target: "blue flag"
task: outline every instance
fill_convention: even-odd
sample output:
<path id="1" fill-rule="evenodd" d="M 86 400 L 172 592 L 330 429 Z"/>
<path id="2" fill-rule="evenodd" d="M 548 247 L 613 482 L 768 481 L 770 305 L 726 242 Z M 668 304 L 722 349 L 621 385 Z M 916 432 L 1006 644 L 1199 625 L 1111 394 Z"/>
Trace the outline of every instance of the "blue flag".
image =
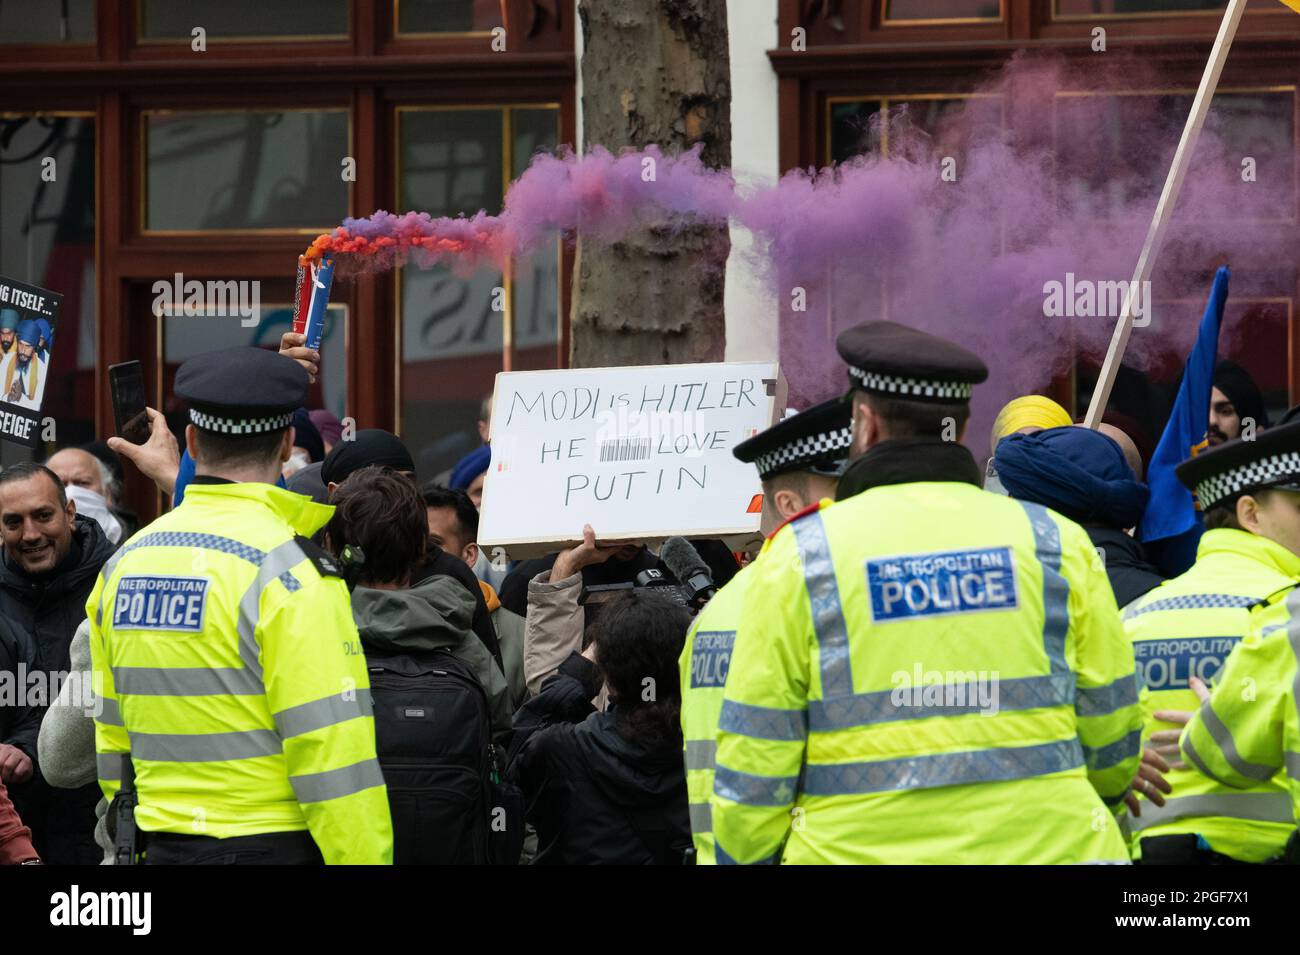
<path id="1" fill-rule="evenodd" d="M 1200 325 L 1196 341 L 1186 363 L 1182 380 L 1172 412 L 1148 467 L 1147 480 L 1151 493 L 1137 536 L 1145 544 L 1160 542 L 1156 549 L 1173 558 L 1173 567 L 1167 559 L 1163 568 L 1167 572 L 1183 573 L 1195 558 L 1195 546 L 1203 530 L 1200 515 L 1195 507 L 1192 494 L 1178 480 L 1174 471 L 1176 466 L 1208 447 L 1206 436 L 1218 341 L 1229 286 L 1230 270 L 1225 266 L 1218 269 Z"/>

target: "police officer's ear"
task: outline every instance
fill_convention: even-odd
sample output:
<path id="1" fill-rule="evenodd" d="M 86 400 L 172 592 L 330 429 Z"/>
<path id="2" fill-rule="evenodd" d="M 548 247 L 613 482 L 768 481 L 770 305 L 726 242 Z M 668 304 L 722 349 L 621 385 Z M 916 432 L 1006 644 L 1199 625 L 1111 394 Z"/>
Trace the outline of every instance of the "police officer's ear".
<path id="1" fill-rule="evenodd" d="M 74 523 L 76 514 L 76 505 L 74 500 L 69 496 L 66 501 L 65 512 L 69 524 Z"/>
<path id="2" fill-rule="evenodd" d="M 1263 501 L 1254 495 L 1246 494 L 1238 498 L 1235 505 L 1235 510 L 1237 522 L 1241 529 L 1250 533 L 1263 536 L 1264 531 L 1260 512 Z"/>
<path id="3" fill-rule="evenodd" d="M 281 440 L 278 461 L 282 464 L 288 461 L 292 453 L 296 436 L 296 429 L 291 425 L 285 432 Z"/>
<path id="4" fill-rule="evenodd" d="M 855 391 L 852 397 L 853 406 L 851 423 L 852 433 L 852 447 L 855 453 L 860 454 L 882 439 L 880 418 L 873 410 L 863 392 Z"/>

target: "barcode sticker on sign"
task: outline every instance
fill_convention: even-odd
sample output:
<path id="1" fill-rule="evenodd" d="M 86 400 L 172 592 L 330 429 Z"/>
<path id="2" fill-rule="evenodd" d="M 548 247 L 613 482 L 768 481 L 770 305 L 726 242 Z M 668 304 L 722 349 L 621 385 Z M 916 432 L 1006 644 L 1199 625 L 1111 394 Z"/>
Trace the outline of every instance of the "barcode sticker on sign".
<path id="1" fill-rule="evenodd" d="M 649 460 L 651 450 L 651 439 L 647 437 L 636 437 L 600 441 L 599 462 L 619 462 Z"/>

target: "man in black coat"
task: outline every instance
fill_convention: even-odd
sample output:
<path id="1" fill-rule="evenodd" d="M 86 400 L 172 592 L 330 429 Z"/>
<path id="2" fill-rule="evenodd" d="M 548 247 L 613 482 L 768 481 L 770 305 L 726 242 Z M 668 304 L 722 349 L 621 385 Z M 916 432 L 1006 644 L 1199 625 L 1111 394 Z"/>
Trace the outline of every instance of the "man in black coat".
<path id="1" fill-rule="evenodd" d="M 21 785 L 32 779 L 37 752 L 37 739 L 41 722 L 41 710 L 28 696 L 26 675 L 37 668 L 34 646 L 28 636 L 4 617 L 0 617 L 0 782 L 7 786 Z"/>
<path id="2" fill-rule="evenodd" d="M 32 636 L 37 664 L 47 675 L 47 686 L 70 670 L 70 645 L 77 628 L 85 617 L 85 603 L 102 567 L 114 549 L 96 522 L 76 515 L 75 504 L 68 499 L 63 483 L 53 472 L 39 464 L 19 464 L 0 471 L 0 534 L 4 542 L 0 560 L 0 615 Z M 52 864 L 97 864 L 103 855 L 94 842 L 95 808 L 100 796 L 97 783 L 71 790 L 54 789 L 38 774 L 11 793 L 43 859 Z"/>

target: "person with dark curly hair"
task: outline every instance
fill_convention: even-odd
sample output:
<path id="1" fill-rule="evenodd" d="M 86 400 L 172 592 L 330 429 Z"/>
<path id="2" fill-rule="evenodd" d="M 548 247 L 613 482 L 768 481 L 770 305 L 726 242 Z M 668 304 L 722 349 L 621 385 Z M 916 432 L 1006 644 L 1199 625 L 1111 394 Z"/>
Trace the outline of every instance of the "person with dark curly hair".
<path id="1" fill-rule="evenodd" d="M 605 605 L 586 651 L 573 653 L 516 716 L 511 770 L 524 792 L 529 819 L 539 836 L 538 864 L 681 864 L 691 844 L 680 719 L 681 704 L 678 662 L 690 622 L 689 611 L 669 598 L 637 588 Z M 591 702 L 605 683 L 611 706 L 597 713 Z"/>

